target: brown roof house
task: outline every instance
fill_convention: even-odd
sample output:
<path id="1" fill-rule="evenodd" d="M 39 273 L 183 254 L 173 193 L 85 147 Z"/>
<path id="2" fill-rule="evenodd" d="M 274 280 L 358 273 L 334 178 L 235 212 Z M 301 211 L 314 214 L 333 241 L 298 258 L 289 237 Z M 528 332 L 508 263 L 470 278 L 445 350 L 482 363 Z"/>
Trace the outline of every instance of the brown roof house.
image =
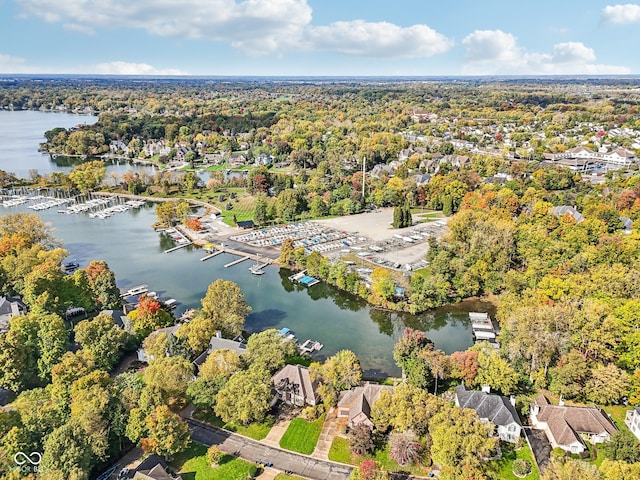
<path id="1" fill-rule="evenodd" d="M 611 435 L 617 431 L 616 427 L 608 416 L 600 409 L 595 406 L 581 407 L 558 405 L 551 405 L 546 397 L 539 395 L 535 400 L 531 410 L 531 423 L 533 428 L 544 430 L 553 448 L 559 447 L 568 452 L 578 454 L 587 450 L 585 439 L 594 444 L 610 441 Z"/>
<path id="2" fill-rule="evenodd" d="M 466 390 L 465 385 L 460 385 L 455 388 L 455 402 L 458 407 L 473 409 L 482 421 L 491 421 L 496 427 L 499 438 L 504 441 L 513 443 L 517 442 L 521 432 L 522 426 L 514 406 L 515 401 L 512 396 L 511 399 L 495 394 L 491 394 L 483 388 L 483 391 L 476 391 Z"/>
<path id="3" fill-rule="evenodd" d="M 281 369 L 272 377 L 272 381 L 276 394 L 276 398 L 288 404 L 302 407 L 307 405 L 315 406 L 319 401 L 319 395 L 316 390 L 317 384 L 311 380 L 309 372 L 307 368 L 299 365 L 287 365 Z"/>
<path id="4" fill-rule="evenodd" d="M 383 391 L 393 391 L 394 387 L 375 384 L 366 384 L 341 393 L 337 405 L 337 418 L 348 418 L 348 426 L 353 427 L 359 424 L 365 424 L 372 428 L 374 423 L 371 420 L 371 408 L 375 403 Z"/>

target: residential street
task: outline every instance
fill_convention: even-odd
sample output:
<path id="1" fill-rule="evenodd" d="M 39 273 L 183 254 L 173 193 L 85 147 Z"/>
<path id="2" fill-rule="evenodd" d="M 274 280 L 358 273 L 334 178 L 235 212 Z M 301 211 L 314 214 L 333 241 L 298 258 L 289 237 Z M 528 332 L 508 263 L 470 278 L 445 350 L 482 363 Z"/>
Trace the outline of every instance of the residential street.
<path id="1" fill-rule="evenodd" d="M 224 452 L 234 454 L 248 461 L 264 463 L 270 462 L 274 468 L 283 471 L 289 471 L 296 475 L 315 480 L 343 480 L 349 478 L 352 468 L 348 466 L 332 462 L 317 459 L 261 444 L 261 443 L 190 418 L 184 418 L 191 430 L 193 440 L 208 446 L 214 444 L 218 445 Z"/>

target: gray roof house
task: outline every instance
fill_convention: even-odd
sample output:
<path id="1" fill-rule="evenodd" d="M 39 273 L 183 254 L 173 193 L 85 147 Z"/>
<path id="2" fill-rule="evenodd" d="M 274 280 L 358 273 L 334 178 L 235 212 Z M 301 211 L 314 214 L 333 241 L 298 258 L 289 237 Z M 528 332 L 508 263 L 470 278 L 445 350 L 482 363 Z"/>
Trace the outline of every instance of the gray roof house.
<path id="1" fill-rule="evenodd" d="M 108 316 L 112 318 L 114 324 L 126 331 L 131 332 L 132 323 L 130 319 L 126 315 L 123 311 L 119 310 L 102 310 L 100 313 Z"/>
<path id="2" fill-rule="evenodd" d="M 198 367 L 202 365 L 213 351 L 226 349 L 229 350 L 234 351 L 240 355 L 244 354 L 247 352 L 245 343 L 244 343 L 237 338 L 233 340 L 222 338 L 220 332 L 217 332 L 210 340 L 207 349 L 195 359 L 193 363 Z"/>
<path id="3" fill-rule="evenodd" d="M 564 216 L 565 214 L 569 214 L 576 222 L 576 223 L 580 223 L 585 220 L 585 217 L 572 206 L 562 205 L 564 206 L 557 206 L 552 208 L 551 211 L 555 216 L 560 218 Z"/>
<path id="4" fill-rule="evenodd" d="M 486 421 L 491 421 L 496 427 L 499 438 L 504 441 L 515 443 L 520 436 L 522 428 L 522 424 L 511 400 L 503 396 L 489 393 L 485 391 L 476 391 L 466 390 L 465 385 L 458 385 L 455 389 L 455 402 L 458 407 L 473 409 L 481 420 Z"/>
<path id="5" fill-rule="evenodd" d="M 159 455 L 152 455 L 146 459 L 137 467 L 133 477 L 134 479 L 151 480 L 183 480 L 180 475 L 173 476 L 167 472 L 167 464 Z"/>
<path id="6" fill-rule="evenodd" d="M 0 332 L 8 331 L 9 327 L 9 322 L 12 317 L 19 315 L 26 310 L 26 306 L 24 304 L 19 298 L 15 298 L 2 296 L 0 299 Z"/>
<path id="7" fill-rule="evenodd" d="M 317 386 L 311 379 L 309 372 L 307 368 L 299 365 L 286 365 L 272 376 L 272 381 L 276 394 L 276 398 L 288 404 L 299 406 L 309 405 L 313 406 L 317 404 L 319 400 L 319 395 L 316 390 Z"/>
<path id="8" fill-rule="evenodd" d="M 150 335 L 161 333 L 165 333 L 168 335 L 175 335 L 180 325 L 175 325 L 159 329 L 151 333 Z M 153 356 L 147 353 L 142 346 L 137 350 L 137 356 L 139 361 L 148 362 L 153 359 Z"/>
<path id="9" fill-rule="evenodd" d="M 359 424 L 365 424 L 372 428 L 374 423 L 371 420 L 371 408 L 375 403 L 383 391 L 388 391 L 393 392 L 394 387 L 390 386 L 374 384 L 366 384 L 341 393 L 337 405 L 337 418 L 348 418 L 348 426 L 353 427 Z"/>

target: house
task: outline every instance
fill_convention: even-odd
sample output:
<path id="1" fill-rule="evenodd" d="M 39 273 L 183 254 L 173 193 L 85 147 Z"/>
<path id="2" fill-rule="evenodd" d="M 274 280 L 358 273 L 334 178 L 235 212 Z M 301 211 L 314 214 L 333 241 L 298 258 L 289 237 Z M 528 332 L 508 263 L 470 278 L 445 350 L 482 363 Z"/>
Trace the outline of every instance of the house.
<path id="1" fill-rule="evenodd" d="M 206 350 L 196 358 L 193 362 L 199 368 L 213 351 L 222 350 L 224 349 L 234 351 L 239 355 L 243 355 L 247 352 L 245 343 L 243 341 L 242 336 L 233 340 L 222 338 L 221 333 L 217 332 L 210 340 Z"/>
<path id="2" fill-rule="evenodd" d="M 587 450 L 585 440 L 594 444 L 608 442 L 617 429 L 609 417 L 600 409 L 594 406 L 582 407 L 555 405 L 550 404 L 546 397 L 539 395 L 532 406 L 530 418 L 532 427 L 544 431 L 553 448 L 560 448 L 573 454 L 579 454 Z"/>
<path id="3" fill-rule="evenodd" d="M 276 398 L 288 404 L 299 406 L 301 407 L 307 405 L 315 406 L 319 400 L 319 396 L 316 390 L 317 386 L 311 379 L 309 372 L 307 368 L 299 365 L 287 365 L 272 376 L 272 381 L 276 394 Z"/>
<path id="4" fill-rule="evenodd" d="M 2 296 L 0 299 L 0 333 L 8 331 L 10 319 L 23 313 L 26 309 L 25 304 L 18 298 Z"/>
<path id="5" fill-rule="evenodd" d="M 108 316 L 112 319 L 115 325 L 126 331 L 131 332 L 132 325 L 132 321 L 126 315 L 123 311 L 119 310 L 103 310 L 99 314 Z"/>
<path id="6" fill-rule="evenodd" d="M 634 435 L 640 440 L 640 407 L 635 407 L 635 408 L 626 412 L 625 424 Z"/>
<path id="7" fill-rule="evenodd" d="M 148 354 L 144 349 L 145 348 L 141 346 L 137 351 L 137 356 L 139 361 L 145 362 L 149 362 L 149 361 L 154 359 L 152 355 Z M 161 333 L 165 333 L 168 335 L 175 335 L 180 325 L 175 325 L 173 326 L 167 327 L 159 329 L 151 333 L 150 335 Z"/>
<path id="8" fill-rule="evenodd" d="M 628 234 L 632 233 L 633 221 L 631 218 L 627 217 L 621 217 L 623 216 L 619 217 L 620 222 L 622 222 L 623 228 L 625 234 Z"/>
<path id="9" fill-rule="evenodd" d="M 132 478 L 136 479 L 151 480 L 183 480 L 180 475 L 173 476 L 167 472 L 168 467 L 165 461 L 157 455 L 152 455 L 146 459 L 137 467 L 134 475 Z"/>
<path id="10" fill-rule="evenodd" d="M 581 213 L 577 211 L 575 207 L 563 205 L 564 206 L 557 206 L 552 208 L 551 211 L 556 217 L 561 218 L 567 214 L 573 218 L 576 223 L 580 223 L 586 219 Z"/>
<path id="11" fill-rule="evenodd" d="M 417 186 L 421 186 L 427 184 L 428 184 L 431 179 L 431 175 L 428 173 L 424 173 L 426 174 L 418 174 L 413 177 L 415 179 L 416 183 Z"/>
<path id="12" fill-rule="evenodd" d="M 510 400 L 503 396 L 491 394 L 487 391 L 474 391 L 466 390 L 465 385 L 460 385 L 455 388 L 455 401 L 456 405 L 462 408 L 474 409 L 482 421 L 491 421 L 496 427 L 498 436 L 502 440 L 507 442 L 516 443 L 521 433 L 522 425 L 515 409 L 513 396 Z"/>
<path id="13" fill-rule="evenodd" d="M 371 408 L 375 403 L 383 391 L 388 391 L 393 392 L 394 387 L 390 386 L 374 384 L 366 384 L 341 393 L 337 405 L 337 418 L 348 418 L 348 424 L 350 428 L 360 424 L 365 424 L 373 429 L 373 423 L 371 420 Z"/>

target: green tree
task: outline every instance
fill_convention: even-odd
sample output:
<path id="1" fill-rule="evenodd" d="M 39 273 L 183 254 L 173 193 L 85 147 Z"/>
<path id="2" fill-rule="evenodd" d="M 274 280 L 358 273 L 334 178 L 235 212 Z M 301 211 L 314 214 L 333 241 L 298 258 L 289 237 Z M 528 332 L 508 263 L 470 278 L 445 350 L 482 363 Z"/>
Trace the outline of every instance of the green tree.
<path id="1" fill-rule="evenodd" d="M 266 199 L 263 195 L 259 195 L 256 199 L 254 210 L 253 218 L 255 225 L 262 225 L 266 224 L 267 220 L 267 203 Z"/>
<path id="2" fill-rule="evenodd" d="M 186 393 L 188 400 L 199 409 L 211 411 L 215 406 L 218 392 L 226 385 L 227 378 L 223 376 L 218 376 L 213 378 L 199 377 L 194 381 L 189 383 Z"/>
<path id="3" fill-rule="evenodd" d="M 106 170 L 104 162 L 100 161 L 90 161 L 75 166 L 69 174 L 70 179 L 79 190 L 84 191 L 89 191 L 94 189 L 101 184 L 105 176 Z"/>
<path id="4" fill-rule="evenodd" d="M 481 385 L 487 385 L 500 392 L 504 395 L 508 395 L 515 392 L 519 380 L 519 376 L 516 370 L 492 347 L 489 345 L 478 344 L 470 349 L 478 351 L 478 373 L 475 380 Z"/>
<path id="5" fill-rule="evenodd" d="M 219 391 L 214 409 L 215 413 L 225 422 L 235 422 L 246 425 L 254 421 L 262 421 L 269 409 L 272 396 L 269 373 L 261 368 L 251 368 L 240 372 L 231 377 L 225 387 Z"/>
<path id="6" fill-rule="evenodd" d="M 613 434 L 610 441 L 603 444 L 601 449 L 605 456 L 611 460 L 622 461 L 629 463 L 640 463 L 640 447 L 638 444 L 637 438 L 627 429 L 622 429 Z"/>
<path id="7" fill-rule="evenodd" d="M 44 443 L 42 461 L 41 465 L 44 471 L 55 470 L 60 471 L 65 479 L 75 478 L 78 480 L 87 480 L 94 463 L 92 452 L 84 431 L 76 422 L 71 421 L 56 429 L 47 436 Z"/>
<path id="8" fill-rule="evenodd" d="M 291 340 L 287 340 L 275 329 L 269 329 L 250 336 L 247 343 L 247 358 L 250 364 L 263 368 L 271 372 L 273 372 L 283 366 L 287 358 L 297 355 L 298 352 L 295 343 Z"/>
<path id="9" fill-rule="evenodd" d="M 234 351 L 226 349 L 222 349 L 220 350 L 215 350 L 210 353 L 205 361 L 199 368 L 199 377 L 207 379 L 214 379 L 221 376 L 221 377 L 228 378 L 242 369 L 242 362 L 240 356 Z"/>
<path id="10" fill-rule="evenodd" d="M 424 435 L 427 431 L 433 416 L 441 409 L 444 404 L 443 400 L 429 393 L 423 389 L 404 383 L 397 386 L 393 391 L 383 391 L 371 409 L 372 420 L 377 429 L 382 432 L 387 431 L 390 427 L 398 431 L 412 431 L 419 435 Z"/>
<path id="11" fill-rule="evenodd" d="M 142 449 L 146 452 L 153 453 L 161 456 L 169 460 L 175 455 L 187 449 L 190 444 L 190 433 L 187 424 L 177 415 L 171 412 L 167 406 L 161 405 L 156 408 L 145 420 L 147 426 L 148 436 L 141 440 Z"/>
<path id="12" fill-rule="evenodd" d="M 428 428 L 432 440 L 431 455 L 434 462 L 445 467 L 459 468 L 463 466 L 478 467 L 488 459 L 494 453 L 498 443 L 497 437 L 490 436 L 492 429 L 491 424 L 481 421 L 473 410 L 450 406 L 446 406 L 432 418 Z"/>
<path id="13" fill-rule="evenodd" d="M 335 405 L 339 392 L 349 389 L 360 384 L 362 376 L 362 369 L 359 358 L 352 351 L 346 350 L 341 350 L 326 360 L 324 364 L 314 363 L 309 367 L 311 376 L 317 380 L 320 384 L 318 390 L 325 403 L 329 405 Z"/>
<path id="14" fill-rule="evenodd" d="M 155 360 L 145 371 L 144 376 L 145 384 L 150 387 L 156 387 L 167 396 L 174 399 L 179 399 L 184 397 L 189 383 L 193 376 L 193 364 L 189 361 L 181 357 L 166 357 Z"/>
<path id="15" fill-rule="evenodd" d="M 374 295 L 388 301 L 395 293 L 395 285 L 390 272 L 382 267 L 376 267 L 371 274 L 371 290 Z"/>
<path id="16" fill-rule="evenodd" d="M 605 366 L 599 365 L 591 370 L 591 376 L 587 381 L 584 390 L 584 394 L 587 400 L 591 401 L 598 404 L 612 404 L 617 403 L 627 394 L 629 386 L 629 375 L 612 363 Z"/>
<path id="17" fill-rule="evenodd" d="M 92 292 L 96 299 L 98 309 L 112 309 L 116 310 L 121 308 L 120 292 L 116 284 L 115 275 L 109 268 L 106 262 L 94 260 L 90 262 L 84 270 L 85 275 Z"/>
<path id="18" fill-rule="evenodd" d="M 78 323 L 75 328 L 76 339 L 82 346 L 82 348 L 87 350 L 93 354 L 97 367 L 109 371 L 119 360 L 128 344 L 132 341 L 131 335 L 118 327 L 108 315 L 101 314 L 91 320 L 85 320 Z"/>

